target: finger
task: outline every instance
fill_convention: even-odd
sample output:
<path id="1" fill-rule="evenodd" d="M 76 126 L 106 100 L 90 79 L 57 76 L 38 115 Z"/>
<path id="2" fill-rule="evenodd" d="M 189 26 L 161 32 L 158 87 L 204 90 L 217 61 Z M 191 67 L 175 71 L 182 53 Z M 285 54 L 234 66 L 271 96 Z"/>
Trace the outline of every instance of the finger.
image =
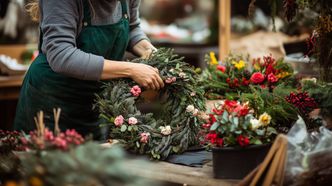
<path id="1" fill-rule="evenodd" d="M 159 70 L 156 68 L 154 68 L 154 71 L 159 74 Z"/>
<path id="2" fill-rule="evenodd" d="M 156 90 L 156 87 L 153 81 L 153 79 L 150 83 L 149 81 L 149 88 L 153 90 Z"/>
<path id="3" fill-rule="evenodd" d="M 159 90 L 160 89 L 160 85 L 156 77 L 152 80 L 154 80 L 154 85 L 156 89 L 154 90 Z"/>
<path id="4" fill-rule="evenodd" d="M 158 85 L 159 83 L 159 87 L 162 88 L 164 87 L 164 83 L 160 76 L 158 74 L 156 78 Z"/>

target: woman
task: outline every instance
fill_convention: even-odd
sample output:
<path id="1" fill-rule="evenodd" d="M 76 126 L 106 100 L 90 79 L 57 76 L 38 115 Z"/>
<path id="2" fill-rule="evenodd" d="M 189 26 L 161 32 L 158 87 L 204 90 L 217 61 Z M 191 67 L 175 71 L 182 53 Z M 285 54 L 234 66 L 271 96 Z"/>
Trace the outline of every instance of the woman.
<path id="1" fill-rule="evenodd" d="M 40 0 L 39 5 L 35 3 L 30 5 L 30 11 L 35 17 L 39 15 L 40 29 L 39 55 L 29 68 L 23 83 L 17 108 L 14 126 L 16 130 L 29 131 L 35 129 L 34 117 L 39 110 L 44 110 L 46 126 L 53 129 L 53 108 L 61 108 L 60 128 L 63 130 L 68 129 L 75 129 L 83 135 L 92 134 L 96 140 L 101 137 L 97 112 L 92 109 L 96 93 L 101 91 L 102 80 L 109 80 L 117 78 L 130 78 L 145 88 L 157 90 L 165 85 L 160 77 L 157 69 L 147 65 L 121 61 L 125 51 L 127 49 L 140 56 L 152 51 L 154 48 L 140 28 L 138 11 L 140 0 Z M 35 10 L 40 10 L 38 15 Z"/>

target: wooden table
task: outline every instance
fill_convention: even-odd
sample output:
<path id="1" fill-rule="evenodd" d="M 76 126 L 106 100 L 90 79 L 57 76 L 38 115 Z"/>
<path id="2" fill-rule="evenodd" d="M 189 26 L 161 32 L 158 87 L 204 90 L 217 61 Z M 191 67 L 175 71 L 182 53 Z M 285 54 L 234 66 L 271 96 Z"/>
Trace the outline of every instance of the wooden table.
<path id="1" fill-rule="evenodd" d="M 0 76 L 0 100 L 13 100 L 18 99 L 20 90 L 24 76 Z"/>
<path id="2" fill-rule="evenodd" d="M 239 180 L 227 180 L 217 179 L 213 178 L 213 172 L 212 161 L 205 164 L 201 168 L 197 167 L 192 167 L 170 163 L 163 161 L 150 161 L 142 160 L 138 157 L 132 157 L 126 161 L 126 166 L 131 174 L 135 175 L 152 180 L 158 181 L 162 183 L 170 183 L 178 184 L 182 185 L 199 186 L 236 186 L 239 182 Z M 105 143 L 100 145 L 106 148 L 112 148 L 114 145 L 119 143 L 116 139 L 111 143 Z M 167 185 L 169 184 L 162 184 Z"/>
<path id="3" fill-rule="evenodd" d="M 0 76 L 0 129 L 9 130 L 11 130 L 13 126 L 11 125 L 13 124 L 16 110 L 16 106 L 20 91 L 23 79 L 23 76 Z"/>
<path id="4" fill-rule="evenodd" d="M 238 184 L 239 180 L 225 180 L 217 179 L 213 178 L 212 162 L 207 163 L 201 168 L 184 166 L 170 163 L 162 161 L 157 162 L 145 163 L 138 163 L 136 159 L 127 161 L 128 165 L 128 170 L 135 175 L 146 178 L 162 182 L 173 183 L 184 185 L 201 186 L 234 186 Z"/>

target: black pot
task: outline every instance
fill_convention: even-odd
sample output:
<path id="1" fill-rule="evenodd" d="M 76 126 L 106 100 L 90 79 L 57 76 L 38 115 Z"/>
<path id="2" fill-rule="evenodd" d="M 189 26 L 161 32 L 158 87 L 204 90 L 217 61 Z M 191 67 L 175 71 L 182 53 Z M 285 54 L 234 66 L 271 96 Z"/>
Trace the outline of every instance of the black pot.
<path id="1" fill-rule="evenodd" d="M 255 145 L 244 148 L 237 147 L 233 148 L 232 147 L 218 148 L 212 148 L 213 156 L 213 169 L 215 178 L 226 179 L 240 179 L 244 178 L 247 174 L 255 168 L 263 161 L 271 146 L 269 143 L 265 145 Z"/>

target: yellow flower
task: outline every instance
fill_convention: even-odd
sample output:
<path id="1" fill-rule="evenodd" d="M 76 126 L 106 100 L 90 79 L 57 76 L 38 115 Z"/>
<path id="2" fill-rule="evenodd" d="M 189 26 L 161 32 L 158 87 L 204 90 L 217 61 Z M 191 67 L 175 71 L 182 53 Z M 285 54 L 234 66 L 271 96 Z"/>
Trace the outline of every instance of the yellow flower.
<path id="1" fill-rule="evenodd" d="M 259 64 L 257 63 L 254 64 L 254 69 L 256 70 L 260 70 L 261 68 Z"/>
<path id="2" fill-rule="evenodd" d="M 288 72 L 282 72 L 276 75 L 276 76 L 278 79 L 282 79 L 289 76 L 290 75 L 292 74 Z"/>
<path id="3" fill-rule="evenodd" d="M 263 126 L 267 126 L 271 121 L 272 117 L 268 114 L 265 112 L 263 114 L 259 116 L 259 121 Z"/>
<path id="4" fill-rule="evenodd" d="M 232 63 L 236 69 L 237 68 L 239 70 L 243 69 L 246 65 L 246 64 L 247 63 L 242 60 L 241 60 L 237 62 L 235 61 L 232 62 Z"/>
<path id="5" fill-rule="evenodd" d="M 218 65 L 218 60 L 217 60 L 214 52 L 210 52 L 210 65 Z"/>

